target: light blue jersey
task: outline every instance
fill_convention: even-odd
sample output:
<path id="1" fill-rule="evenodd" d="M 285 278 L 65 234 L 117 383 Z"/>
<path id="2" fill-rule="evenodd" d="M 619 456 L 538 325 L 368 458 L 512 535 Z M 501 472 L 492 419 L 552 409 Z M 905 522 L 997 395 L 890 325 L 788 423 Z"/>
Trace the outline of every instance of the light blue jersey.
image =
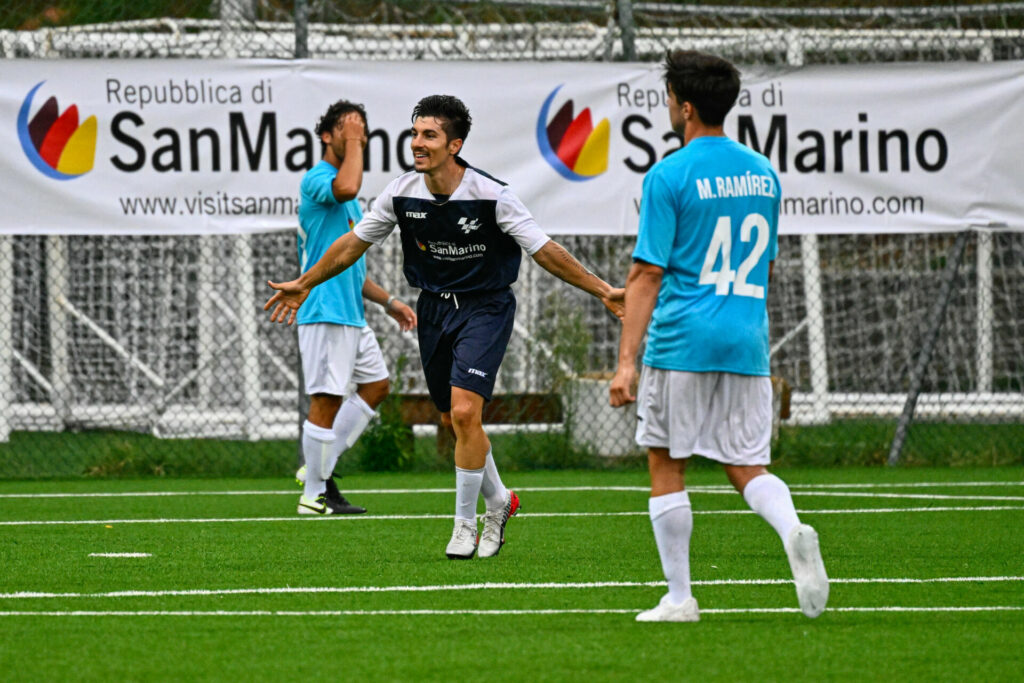
<path id="1" fill-rule="evenodd" d="M 338 169 L 326 161 L 321 161 L 303 176 L 300 188 L 298 247 L 301 271 L 305 272 L 320 259 L 334 241 L 352 229 L 363 217 L 357 200 L 338 202 L 334 197 L 331 187 Z M 329 323 L 362 327 L 366 325 L 362 293 L 366 273 L 365 256 L 361 258 L 345 271 L 313 288 L 304 304 L 299 309 L 296 320 L 298 324 Z"/>
<path id="2" fill-rule="evenodd" d="M 664 275 L 648 334 L 643 364 L 660 369 L 696 372 L 723 372 L 759 376 L 770 376 L 767 307 L 769 264 L 777 255 L 777 231 L 780 201 L 778 176 L 764 156 L 726 137 L 702 136 L 653 166 L 644 179 L 638 238 L 633 258 L 664 268 Z"/>

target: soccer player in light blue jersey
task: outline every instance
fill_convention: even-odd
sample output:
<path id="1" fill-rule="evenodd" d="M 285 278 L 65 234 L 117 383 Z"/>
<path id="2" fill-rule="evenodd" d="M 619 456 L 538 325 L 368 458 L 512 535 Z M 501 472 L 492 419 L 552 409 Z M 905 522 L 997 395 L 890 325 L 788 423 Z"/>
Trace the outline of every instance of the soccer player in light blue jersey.
<path id="1" fill-rule="evenodd" d="M 671 127 L 683 137 L 684 147 L 653 166 L 644 179 L 637 244 L 626 286 L 626 307 L 617 370 L 609 392 L 613 407 L 637 402 L 637 443 L 647 448 L 652 487 L 649 512 L 668 590 L 658 605 L 636 616 L 638 621 L 699 621 L 699 606 L 691 594 L 689 560 L 692 513 L 684 478 L 687 458 L 696 453 L 721 463 L 730 481 L 749 505 L 779 533 L 792 570 L 801 611 L 812 619 L 824 610 L 828 595 L 828 582 L 815 530 L 799 521 L 787 484 L 769 472 L 772 410 L 766 297 L 776 248 L 780 198 L 778 177 L 764 156 L 725 137 L 723 121 L 739 94 L 739 74 L 732 64 L 717 57 L 687 50 L 668 53 L 664 67 Z M 647 342 L 637 391 L 636 357 L 646 330 Z"/>
<path id="2" fill-rule="evenodd" d="M 340 493 L 332 474 L 342 452 L 354 444 L 389 391 L 389 376 L 380 347 L 364 316 L 363 297 L 382 306 L 404 331 L 412 329 L 417 324 L 416 313 L 367 277 L 365 261 L 361 258 L 351 269 L 313 288 L 297 318 L 299 343 L 306 391 L 310 396 L 310 410 L 302 430 L 302 448 L 305 464 L 298 474 L 304 489 L 298 505 L 299 514 L 359 514 L 367 510 L 351 503 Z M 363 217 L 356 199 L 363 176 L 363 150 L 366 144 L 366 115 L 362 106 L 343 100 L 333 103 L 317 124 L 316 132 L 322 143 L 322 160 L 303 176 L 300 189 L 298 248 L 302 272 L 317 262 L 335 240 L 348 232 Z M 342 402 L 350 383 L 355 383 L 357 390 Z"/>

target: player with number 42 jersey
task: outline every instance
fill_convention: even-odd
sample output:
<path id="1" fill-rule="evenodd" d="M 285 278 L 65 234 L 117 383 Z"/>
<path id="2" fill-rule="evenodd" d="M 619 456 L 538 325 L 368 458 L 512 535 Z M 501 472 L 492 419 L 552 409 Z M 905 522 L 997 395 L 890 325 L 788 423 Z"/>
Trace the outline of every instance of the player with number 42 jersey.
<path id="1" fill-rule="evenodd" d="M 720 462 L 730 482 L 748 505 L 777 532 L 790 562 L 801 612 L 814 619 L 827 605 L 829 585 L 815 528 L 800 522 L 787 484 L 765 469 L 770 463 L 773 401 L 769 364 L 767 290 L 777 252 L 777 230 L 780 202 L 778 178 L 767 158 L 727 138 L 723 123 L 740 92 L 740 72 L 724 58 L 700 52 L 676 50 L 666 55 L 665 76 L 669 122 L 685 143 L 681 149 L 653 166 L 645 177 L 637 242 L 626 286 L 626 305 L 616 373 L 608 390 L 611 406 L 637 403 L 636 444 L 647 448 L 651 485 L 649 512 L 668 592 L 656 606 L 637 615 L 637 621 L 699 621 L 699 607 L 691 589 L 689 559 L 693 514 L 685 483 L 686 463 L 693 454 Z M 648 339 L 638 383 L 635 360 L 646 330 Z"/>
<path id="2" fill-rule="evenodd" d="M 685 147 L 657 163 L 645 176 L 637 242 L 633 258 L 664 268 L 664 280 L 651 321 L 643 364 L 660 369 L 696 372 L 723 372 L 760 376 L 769 376 L 768 318 L 765 300 L 768 288 L 769 264 L 777 256 L 777 231 L 780 201 L 778 177 L 766 157 L 728 138 L 707 136 L 693 139 Z"/>

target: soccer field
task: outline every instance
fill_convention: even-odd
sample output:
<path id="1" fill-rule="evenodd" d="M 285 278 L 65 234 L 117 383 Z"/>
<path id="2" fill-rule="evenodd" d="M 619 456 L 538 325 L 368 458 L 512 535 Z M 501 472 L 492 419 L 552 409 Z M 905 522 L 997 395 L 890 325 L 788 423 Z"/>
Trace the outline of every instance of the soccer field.
<path id="1" fill-rule="evenodd" d="M 782 470 L 804 521 L 817 527 L 832 586 L 829 610 L 813 621 L 799 612 L 785 557 L 772 528 L 750 512 L 716 469 L 695 470 L 688 481 L 694 512 L 692 574 L 703 617 L 697 624 L 637 624 L 634 615 L 655 604 L 665 590 L 647 514 L 646 474 L 616 472 L 509 473 L 505 481 L 521 495 L 523 511 L 508 524 L 506 546 L 498 557 L 453 563 L 444 557 L 454 497 L 450 475 L 357 475 L 342 480 L 343 492 L 371 511 L 359 517 L 313 518 L 296 516 L 297 487 L 275 480 L 163 480 L 0 483 L 0 670 L 5 680 L 226 680 L 865 680 L 1019 680 L 1024 663 L 1024 482 L 1020 468 Z"/>

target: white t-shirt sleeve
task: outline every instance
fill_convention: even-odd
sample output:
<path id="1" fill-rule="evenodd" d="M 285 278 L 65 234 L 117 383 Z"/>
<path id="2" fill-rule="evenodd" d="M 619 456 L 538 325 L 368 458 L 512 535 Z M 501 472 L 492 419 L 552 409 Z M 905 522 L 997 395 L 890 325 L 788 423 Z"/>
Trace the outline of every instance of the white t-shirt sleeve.
<path id="1" fill-rule="evenodd" d="M 353 230 L 356 236 L 363 241 L 378 244 L 384 241 L 391 233 L 397 225 L 397 217 L 394 212 L 393 203 L 395 181 L 392 181 L 381 194 L 374 199 L 371 209 L 366 213 Z"/>
<path id="2" fill-rule="evenodd" d="M 521 248 L 532 256 L 551 239 L 541 229 L 533 217 L 518 197 L 507 188 L 503 187 L 500 192 L 496 207 L 496 218 L 500 229 L 514 239 Z"/>

